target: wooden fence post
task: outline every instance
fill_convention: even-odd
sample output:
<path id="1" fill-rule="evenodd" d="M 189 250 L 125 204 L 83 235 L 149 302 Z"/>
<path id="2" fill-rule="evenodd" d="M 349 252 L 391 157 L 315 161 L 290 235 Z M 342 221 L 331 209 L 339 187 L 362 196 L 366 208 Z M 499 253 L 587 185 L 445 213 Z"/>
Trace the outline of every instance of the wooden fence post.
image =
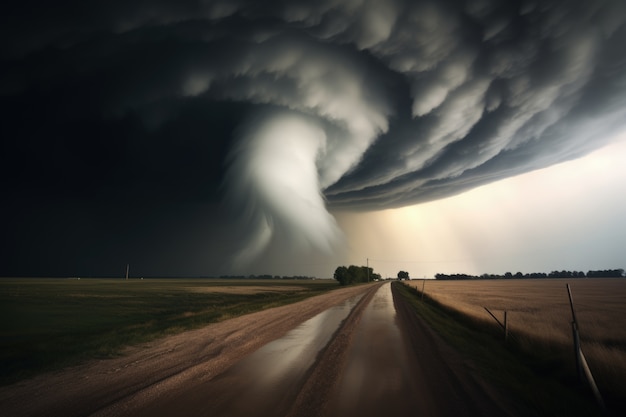
<path id="1" fill-rule="evenodd" d="M 505 344 L 508 340 L 508 327 L 507 312 L 508 311 L 504 310 L 504 336 Z"/>
<path id="2" fill-rule="evenodd" d="M 505 342 L 507 341 L 508 337 L 508 332 L 507 313 L 505 309 L 504 313 L 504 324 L 500 322 L 496 316 L 486 307 L 483 307 L 491 316 L 503 330 L 504 332 L 504 338 Z"/>
<path id="3" fill-rule="evenodd" d="M 583 376 L 586 378 L 595 397 L 600 407 L 605 411 L 605 405 L 594 378 L 584 356 L 583 352 L 580 345 L 580 339 L 577 321 L 573 304 L 570 286 L 566 283 L 573 320 L 572 323 L 572 329 L 574 342 L 574 346 L 578 376 L 580 381 L 583 382 Z"/>
<path id="4" fill-rule="evenodd" d="M 576 367 L 576 372 L 578 376 L 579 381 L 583 383 L 583 375 L 579 353 L 580 349 L 580 341 L 579 334 L 576 321 L 571 322 L 572 327 L 573 343 L 575 357 Z"/>
<path id="5" fill-rule="evenodd" d="M 577 320 L 575 313 L 571 291 L 569 284 L 566 284 L 572 316 L 572 323 L 571 321 L 574 349 L 575 358 L 576 364 L 576 368 L 579 381 L 583 382 L 583 376 L 579 353 L 580 349 L 580 343 Z"/>

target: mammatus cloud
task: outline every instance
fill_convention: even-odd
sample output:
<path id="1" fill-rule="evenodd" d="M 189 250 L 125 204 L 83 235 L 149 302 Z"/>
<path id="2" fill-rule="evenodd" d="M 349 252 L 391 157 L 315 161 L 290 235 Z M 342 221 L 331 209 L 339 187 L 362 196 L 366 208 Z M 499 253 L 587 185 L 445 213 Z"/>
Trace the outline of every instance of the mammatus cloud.
<path id="1" fill-rule="evenodd" d="M 601 146 L 612 133 L 625 129 L 626 111 L 626 3 L 620 0 L 592 1 L 412 1 L 336 0 L 265 2 L 224 0 L 200 2 L 151 2 L 150 6 L 97 1 L 82 10 L 59 6 L 45 20 L 18 6 L 4 18 L 0 53 L 5 64 L 0 92 L 8 103 L 36 95 L 50 101 L 61 94 L 66 97 L 54 111 L 55 123 L 74 123 L 84 119 L 110 122 L 132 117 L 141 119 L 142 128 L 120 127 L 135 145 L 150 149 L 184 122 L 183 114 L 204 115 L 214 129 L 205 139 L 220 150 L 222 171 L 206 179 L 209 184 L 221 183 L 223 198 L 241 218 L 242 226 L 249 231 L 249 246 L 237 256 L 240 262 L 256 257 L 277 233 L 299 246 L 332 252 L 341 234 L 325 206 L 363 210 L 397 207 L 454 195 L 472 187 L 581 156 Z M 202 117 L 196 115 L 193 122 L 200 126 Z"/>

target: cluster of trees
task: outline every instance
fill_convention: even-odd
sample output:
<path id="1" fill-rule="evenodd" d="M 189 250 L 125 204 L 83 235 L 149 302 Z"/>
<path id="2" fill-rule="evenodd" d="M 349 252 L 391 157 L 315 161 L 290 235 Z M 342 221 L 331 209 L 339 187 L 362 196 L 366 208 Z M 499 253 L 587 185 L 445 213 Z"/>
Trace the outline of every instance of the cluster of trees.
<path id="1" fill-rule="evenodd" d="M 351 284 L 368 282 L 381 279 L 381 275 L 373 272 L 373 268 L 362 266 L 349 265 L 349 267 L 341 266 L 337 267 L 333 277 L 342 285 L 349 285 Z"/>
<path id="2" fill-rule="evenodd" d="M 598 277 L 624 277 L 624 269 L 619 269 L 597 270 L 598 271 L 591 270 L 586 273 L 582 271 L 553 271 L 549 273 L 529 273 L 523 274 L 520 272 L 513 274 L 511 272 L 507 272 L 503 275 L 491 274 L 483 274 L 479 276 L 464 274 L 443 274 L 439 273 L 435 274 L 435 278 L 439 280 L 457 280 L 480 279 L 518 279 L 541 278 L 580 278 L 589 277 L 593 278 Z"/>
<path id="3" fill-rule="evenodd" d="M 404 271 L 402 270 L 398 272 L 397 277 L 400 280 L 405 279 L 403 280 L 408 280 L 410 279 L 409 274 L 407 271 Z"/>
<path id="4" fill-rule="evenodd" d="M 480 277 L 466 274 L 446 274 L 439 273 L 435 274 L 435 279 L 440 280 L 463 280 L 476 279 L 480 279 L 478 278 Z"/>
<path id="5" fill-rule="evenodd" d="M 620 268 L 618 269 L 602 270 L 592 271 L 588 271 L 586 276 L 589 277 L 595 278 L 596 277 L 623 277 L 625 276 L 624 269 Z"/>

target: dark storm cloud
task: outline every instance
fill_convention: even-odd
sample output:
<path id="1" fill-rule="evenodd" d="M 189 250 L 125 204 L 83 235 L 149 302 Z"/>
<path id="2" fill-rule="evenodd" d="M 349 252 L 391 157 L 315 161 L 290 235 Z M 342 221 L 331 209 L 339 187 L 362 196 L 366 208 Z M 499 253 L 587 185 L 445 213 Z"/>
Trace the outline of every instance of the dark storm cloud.
<path id="1" fill-rule="evenodd" d="M 276 233 L 297 245 L 331 251 L 341 235 L 325 206 L 370 209 L 397 207 L 449 196 L 486 183 L 581 156 L 605 144 L 608 136 L 624 128 L 626 117 L 626 4 L 622 1 L 380 1 L 370 0 L 266 1 L 136 2 L 102 1 L 15 3 L 0 16 L 0 92 L 3 187 L 12 204 L 123 201 L 127 204 L 228 202 L 240 216 L 255 248 L 240 253 L 241 260 L 261 251 Z"/>

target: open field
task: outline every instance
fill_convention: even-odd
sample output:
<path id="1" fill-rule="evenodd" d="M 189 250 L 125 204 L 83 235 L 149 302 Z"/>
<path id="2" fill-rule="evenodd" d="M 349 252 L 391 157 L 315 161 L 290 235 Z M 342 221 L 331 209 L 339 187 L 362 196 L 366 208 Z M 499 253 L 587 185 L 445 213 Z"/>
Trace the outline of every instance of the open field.
<path id="1" fill-rule="evenodd" d="M 410 285 L 421 291 L 423 283 L 425 294 L 444 305 L 478 320 L 497 326 L 483 307 L 489 308 L 502 322 L 503 310 L 507 311 L 509 330 L 518 346 L 527 352 L 547 356 L 558 362 L 569 371 L 574 369 L 574 356 L 572 344 L 571 315 L 566 285 L 570 284 L 581 337 L 581 346 L 601 392 L 624 399 L 626 395 L 624 384 L 626 380 L 626 279 L 615 278 L 595 279 L 568 279 L 440 281 L 411 281 Z"/>
<path id="2" fill-rule="evenodd" d="M 435 303 L 421 301 L 417 292 L 399 283 L 372 283 L 338 288 L 298 302 L 221 321 L 125 348 L 122 355 L 92 360 L 0 387 L 0 414 L 16 416 L 54 415 L 75 416 L 95 415 L 102 416 L 239 415 L 377 415 L 472 416 L 476 415 L 529 416 L 585 416 L 602 415 L 584 390 L 566 386 L 543 374 L 535 373 L 515 351 L 508 348 L 487 329 L 472 327 Z"/>
<path id="3" fill-rule="evenodd" d="M 260 310 L 294 302 L 339 287 L 335 280 L 227 280 L 205 279 L 145 279 L 141 280 L 99 279 L 0 279 L 0 386 L 44 370 L 54 369 L 96 357 L 108 357 L 116 355 L 126 346 L 144 342 L 155 338 Z"/>

